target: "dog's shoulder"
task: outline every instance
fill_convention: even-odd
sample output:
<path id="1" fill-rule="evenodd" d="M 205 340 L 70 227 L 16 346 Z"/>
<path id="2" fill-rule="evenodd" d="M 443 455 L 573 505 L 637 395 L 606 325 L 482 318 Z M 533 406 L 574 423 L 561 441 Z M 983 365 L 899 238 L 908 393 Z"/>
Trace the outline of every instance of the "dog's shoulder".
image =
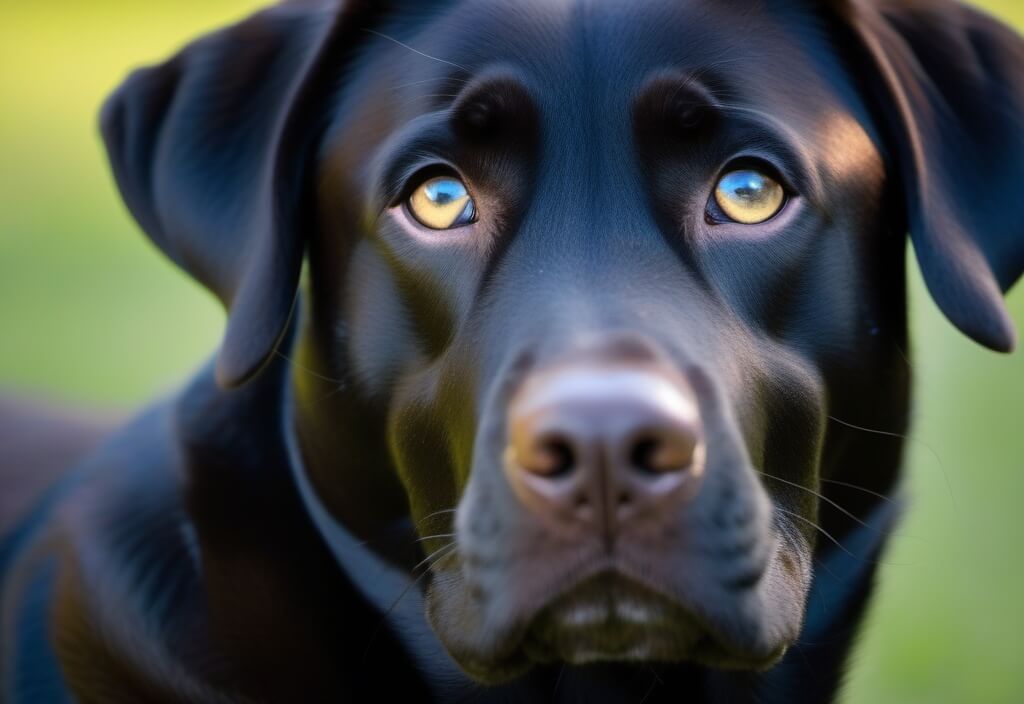
<path id="1" fill-rule="evenodd" d="M 143 652 L 151 640 L 138 635 L 166 627 L 175 606 L 174 620 L 181 624 L 195 580 L 193 543 L 183 509 L 184 487 L 174 417 L 174 400 L 165 400 L 147 409 L 67 471 L 43 495 L 0 544 L 0 668 L 6 702 L 60 699 L 60 682 L 83 671 L 101 679 L 130 652 L 133 659 L 157 661 L 160 654 Z"/>
<path id="2" fill-rule="evenodd" d="M 382 673 L 372 663 L 384 662 L 408 675 L 393 685 L 399 691 L 424 686 L 394 632 L 334 560 L 311 522 L 292 479 L 284 434 L 286 365 L 276 365 L 243 389 L 226 392 L 215 383 L 211 364 L 174 397 L 148 408 L 62 477 L 0 547 L 0 702 L 64 701 L 85 691 L 102 701 L 243 702 L 269 693 L 285 701 L 300 681 L 316 700 L 343 697 L 346 692 L 380 690 Z"/>
<path id="3" fill-rule="evenodd" d="M 107 438 L 111 436 L 122 421 L 116 413 L 74 408 L 5 393 L 0 399 L 0 538 L 9 533 L 42 497 L 69 469 L 91 453 Z"/>
<path id="4" fill-rule="evenodd" d="M 241 392 L 225 392 L 214 383 L 212 365 L 199 372 L 182 390 L 148 407 L 64 472 L 0 543 L 0 702 L 70 701 L 69 691 L 104 701 L 165 701 L 198 702 L 247 701 L 239 695 L 226 698 L 218 684 L 234 676 L 215 642 L 213 620 L 229 618 L 228 630 L 238 627 L 230 609 L 246 602 L 244 590 L 262 591 L 252 573 L 273 582 L 279 566 L 261 552 L 269 532 L 280 527 L 271 507 L 275 498 L 286 504 L 285 488 L 275 485 L 284 455 L 280 434 L 279 375 L 271 375 Z"/>

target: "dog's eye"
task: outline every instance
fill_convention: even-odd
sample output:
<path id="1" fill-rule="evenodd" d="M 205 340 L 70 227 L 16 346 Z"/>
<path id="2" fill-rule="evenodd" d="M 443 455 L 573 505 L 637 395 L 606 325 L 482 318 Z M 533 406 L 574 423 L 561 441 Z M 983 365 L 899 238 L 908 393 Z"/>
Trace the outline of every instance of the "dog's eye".
<path id="1" fill-rule="evenodd" d="M 450 176 L 439 176 L 428 180 L 415 189 L 407 201 L 408 211 L 417 221 L 426 227 L 436 230 L 444 230 L 451 229 L 474 222 L 476 218 L 475 205 L 464 184 L 457 178 Z"/>
<path id="2" fill-rule="evenodd" d="M 726 217 L 738 223 L 750 225 L 766 222 L 779 213 L 785 204 L 786 196 L 784 189 L 777 181 L 763 173 L 752 169 L 743 169 L 730 172 L 721 179 L 716 187 L 715 198 L 717 204 Z"/>

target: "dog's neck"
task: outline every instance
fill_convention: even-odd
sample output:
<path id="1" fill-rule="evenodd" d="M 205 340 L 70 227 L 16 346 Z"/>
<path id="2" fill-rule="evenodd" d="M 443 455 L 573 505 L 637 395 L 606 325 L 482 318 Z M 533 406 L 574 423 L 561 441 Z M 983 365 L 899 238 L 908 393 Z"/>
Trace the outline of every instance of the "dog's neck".
<path id="1" fill-rule="evenodd" d="M 408 500 L 397 474 L 393 469 L 387 445 L 387 410 L 359 393 L 355 381 L 338 372 L 330 361 L 338 355 L 330 343 L 320 339 L 312 325 L 306 325 L 290 354 L 291 369 L 288 390 L 291 406 L 288 416 L 294 431 L 296 446 L 306 468 L 305 476 L 326 510 L 360 540 L 373 542 L 375 550 L 383 551 L 388 546 L 378 543 L 396 523 L 409 515 Z M 403 563 L 413 557 L 409 549 L 410 556 L 389 554 L 389 559 Z"/>
<path id="2" fill-rule="evenodd" d="M 282 431 L 290 463 L 290 472 L 311 520 L 338 563 L 362 594 L 364 599 L 375 606 L 397 628 L 410 655 L 438 687 L 442 681 L 451 682 L 464 678 L 448 657 L 439 657 L 442 647 L 424 619 L 424 604 L 419 582 L 407 572 L 389 563 L 368 547 L 367 542 L 359 539 L 327 509 L 310 480 L 307 466 L 301 452 L 295 423 L 298 418 L 295 402 L 296 383 L 288 383 L 284 391 L 284 411 L 282 415 Z"/>

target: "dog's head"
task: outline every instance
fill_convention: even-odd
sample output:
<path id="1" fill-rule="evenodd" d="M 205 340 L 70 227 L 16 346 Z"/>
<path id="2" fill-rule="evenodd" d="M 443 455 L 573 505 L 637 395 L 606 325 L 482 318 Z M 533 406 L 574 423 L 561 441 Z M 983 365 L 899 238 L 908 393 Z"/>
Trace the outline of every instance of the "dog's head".
<path id="1" fill-rule="evenodd" d="M 685 660 L 760 669 L 776 661 L 800 632 L 819 524 L 870 507 L 870 492 L 847 493 L 840 509 L 827 481 L 889 491 L 899 462 L 899 444 L 868 443 L 853 426 L 903 430 L 906 410 L 904 255 L 908 230 L 930 291 L 952 322 L 983 345 L 1009 351 L 1015 335 L 1000 296 L 1024 270 L 1024 43 L 995 21 L 951 2 L 878 1 L 464 2 L 286 3 L 196 43 L 164 66 L 137 72 L 107 105 L 102 123 L 117 179 L 132 212 L 163 251 L 222 299 L 230 313 L 216 371 L 225 388 L 254 377 L 284 338 L 306 260 L 308 279 L 298 386 L 323 378 L 345 383 L 326 403 L 302 405 L 313 483 L 328 508 L 367 535 L 376 506 L 407 509 L 432 562 L 427 613 L 442 642 L 467 671 L 485 681 L 511 676 L 532 661 Z M 330 453 L 332 434 L 349 443 Z"/>

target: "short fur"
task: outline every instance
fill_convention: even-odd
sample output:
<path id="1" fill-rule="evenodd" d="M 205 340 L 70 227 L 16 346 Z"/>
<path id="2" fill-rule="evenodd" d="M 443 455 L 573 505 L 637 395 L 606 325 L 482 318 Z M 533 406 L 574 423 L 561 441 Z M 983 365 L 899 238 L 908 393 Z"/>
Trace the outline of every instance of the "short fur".
<path id="1" fill-rule="evenodd" d="M 221 350 L 185 389 L 147 409 L 92 450 L 93 435 L 70 445 L 64 461 L 28 440 L 63 427 L 5 433 L 4 495 L 37 466 L 52 487 L 0 505 L 17 524 L 0 543 L 0 698 L 5 702 L 257 702 L 330 701 L 588 701 L 825 702 L 834 699 L 899 506 L 899 476 L 910 401 L 904 270 L 908 231 L 935 301 L 958 327 L 983 345 L 1008 352 L 1016 336 L 1001 299 L 1024 269 L 1024 42 L 1001 23 L 951 0 L 563 1 L 286 2 L 197 41 L 166 63 L 134 73 L 103 108 L 102 128 L 117 182 L 132 214 L 161 251 L 224 301 L 229 320 Z M 526 519 L 504 484 L 499 468 L 509 394 L 529 375 L 593 340 L 617 336 L 649 341 L 695 380 L 709 429 L 708 490 L 676 532 L 708 546 L 700 555 L 674 537 L 645 547 L 649 583 L 700 617 L 704 638 L 676 662 L 614 662 L 566 666 L 529 623 L 558 592 L 572 550 Z M 747 228 L 705 214 L 715 177 L 737 159 L 774 170 L 791 191 L 786 210 L 769 223 Z M 402 220 L 402 203 L 423 173 L 455 170 L 471 187 L 481 218 L 467 231 L 429 234 Z M 726 590 L 724 579 L 758 555 L 757 572 Z M 30 418 L 7 408 L 6 429 Z"/>

